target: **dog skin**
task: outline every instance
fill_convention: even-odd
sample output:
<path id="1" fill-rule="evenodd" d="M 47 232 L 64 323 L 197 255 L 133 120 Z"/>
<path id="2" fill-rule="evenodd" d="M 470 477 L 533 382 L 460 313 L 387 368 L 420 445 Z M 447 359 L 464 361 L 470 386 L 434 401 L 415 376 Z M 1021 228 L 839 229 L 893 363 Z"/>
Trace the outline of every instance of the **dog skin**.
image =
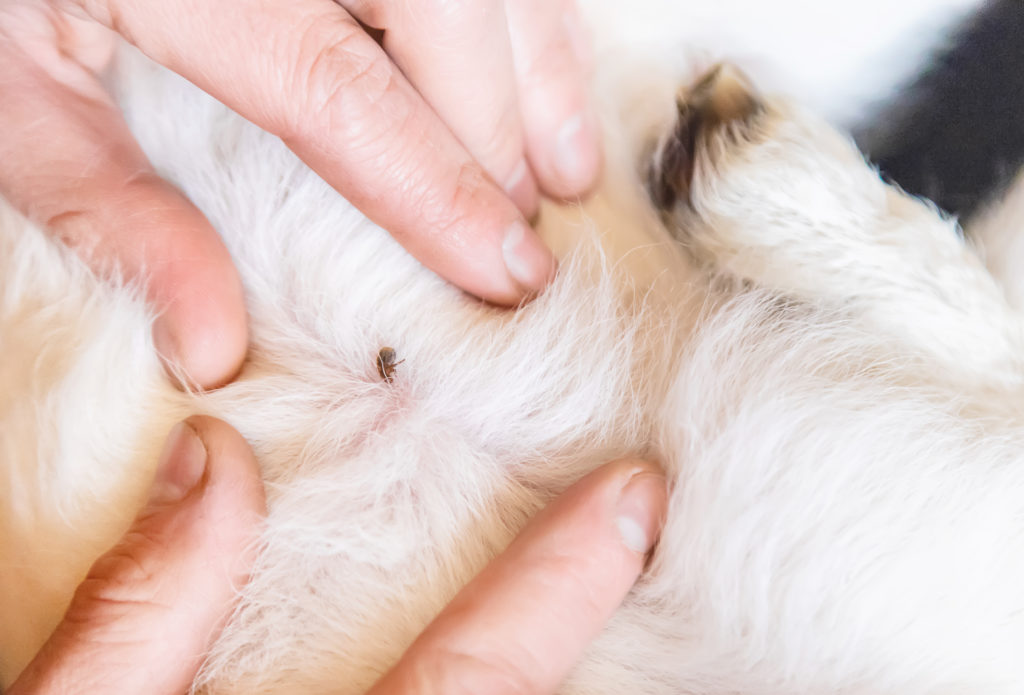
<path id="1" fill-rule="evenodd" d="M 129 55 L 122 66 L 123 104 L 135 124 L 157 113 L 192 114 L 192 126 L 136 127 L 147 154 L 221 229 L 244 280 L 252 321 L 252 352 L 237 383 L 212 393 L 182 395 L 167 383 L 149 337 L 150 320 L 136 291 L 104 286 L 12 212 L 0 211 L 3 467 L 1 542 L 12 551 L 0 574 L 0 625 L 0 674 L 9 683 L 52 628 L 84 568 L 124 529 L 144 495 L 161 440 L 172 423 L 195 410 L 227 419 L 246 436 L 261 462 L 270 509 L 256 572 L 196 684 L 202 692 L 361 692 L 386 669 L 437 611 L 552 496 L 607 459 L 638 453 L 659 458 L 674 485 L 666 528 L 647 574 L 563 688 L 564 693 L 1016 693 L 1024 682 L 1024 469 L 1020 465 L 1020 320 L 998 283 L 934 208 L 884 185 L 847 139 L 802 107 L 756 92 L 741 74 L 721 69 L 673 102 L 668 88 L 639 114 L 622 92 L 607 117 L 609 168 L 599 193 L 583 208 L 544 211 L 544 232 L 563 259 L 549 291 L 514 314 L 482 305 L 431 275 L 270 138 L 178 80 Z M 385 345 L 404 363 L 387 381 L 377 371 Z"/>

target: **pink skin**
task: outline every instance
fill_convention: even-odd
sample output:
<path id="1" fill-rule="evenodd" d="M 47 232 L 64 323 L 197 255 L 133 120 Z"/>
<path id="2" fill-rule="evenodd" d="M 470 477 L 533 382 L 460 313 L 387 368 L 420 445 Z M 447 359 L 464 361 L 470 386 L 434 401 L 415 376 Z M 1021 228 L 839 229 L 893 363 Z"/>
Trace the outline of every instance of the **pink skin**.
<path id="1" fill-rule="evenodd" d="M 0 14 L 0 193 L 105 273 L 115 267 L 130 279 L 146 280 L 149 300 L 160 312 L 153 338 L 166 361 L 181 368 L 195 387 L 212 388 L 232 379 L 247 348 L 247 323 L 238 276 L 220 239 L 199 211 L 153 172 L 97 78 L 112 55 L 114 29 L 152 58 L 179 73 L 287 143 L 314 170 L 396 238 L 425 265 L 464 290 L 496 304 L 514 305 L 543 289 L 556 269 L 553 257 L 525 220 L 536 212 L 539 191 L 561 198 L 579 197 L 593 184 L 601 165 L 596 125 L 585 95 L 586 47 L 571 0 L 318 0 L 202 2 L 195 0 L 6 0 Z M 364 32 L 356 20 L 384 30 L 383 48 Z"/>
<path id="2" fill-rule="evenodd" d="M 93 565 L 52 636 L 8 691 L 8 695 L 94 693 L 184 693 L 198 671 L 211 638 L 229 616 L 239 587 L 245 583 L 255 559 L 255 549 L 266 504 L 258 467 L 249 446 L 235 430 L 221 420 L 195 416 L 176 428 L 166 444 L 148 501 L 122 540 Z"/>
<path id="3" fill-rule="evenodd" d="M 124 538 L 94 565 L 53 635 L 9 690 L 7 695 L 41 695 L 49 693 L 87 693 L 181 695 L 194 678 L 210 642 L 217 634 L 254 562 L 253 546 L 267 508 L 254 456 L 240 435 L 226 423 L 209 417 L 193 417 L 173 430 L 159 464 L 149 500 Z M 582 479 L 538 515 L 500 557 L 473 579 L 421 635 L 392 670 L 369 691 L 372 695 L 485 692 L 495 695 L 538 695 L 554 691 L 635 582 L 658 535 L 668 500 L 665 479 L 654 465 L 636 459 L 610 463 Z"/>
<path id="4" fill-rule="evenodd" d="M 494 695 L 539 695 L 555 691 L 624 598 L 642 571 L 648 552 L 659 534 L 667 503 L 666 480 L 654 465 L 637 459 L 610 463 L 581 480 L 539 514 L 507 549 L 466 586 L 419 637 L 395 667 L 372 688 L 367 695 L 401 695 L 436 693 L 488 693 Z"/>
<path id="5" fill-rule="evenodd" d="M 197 387 L 212 388 L 233 379 L 247 351 L 247 323 L 239 279 L 225 247 L 202 213 L 153 171 L 97 77 L 112 57 L 114 31 L 287 143 L 302 158 L 433 271 L 491 303 L 514 305 L 542 289 L 555 271 L 555 260 L 524 220 L 535 213 L 539 191 L 567 199 L 587 192 L 602 165 L 594 121 L 587 107 L 582 80 L 586 59 L 571 1 L 525 0 L 463 2 L 321 0 L 202 2 L 191 0 L 7 0 L 0 10 L 0 193 L 99 270 L 146 282 L 148 298 L 160 314 L 153 331 L 157 349 Z M 50 692 L 181 693 L 194 678 L 201 654 L 225 617 L 252 564 L 251 545 L 266 507 L 256 465 L 240 435 L 223 422 L 197 416 L 175 432 L 163 457 L 151 499 L 123 540 L 95 564 L 55 633 L 8 693 L 13 695 Z M 437 620 L 375 693 L 410 692 L 409 674 L 436 673 L 439 687 L 453 680 L 491 684 L 496 677 L 520 679 L 538 693 L 554 686 L 624 595 L 642 568 L 644 551 L 629 549 L 613 517 L 629 507 L 643 538 L 652 541 L 665 504 L 664 480 L 646 463 L 623 462 L 598 470 L 559 500 Z M 507 648 L 525 657 L 514 674 L 492 659 Z M 386 30 L 383 49 L 366 35 L 352 17 Z M 444 651 L 447 643 L 488 647 L 465 657 Z M 566 639 L 532 654 L 556 632 Z"/>

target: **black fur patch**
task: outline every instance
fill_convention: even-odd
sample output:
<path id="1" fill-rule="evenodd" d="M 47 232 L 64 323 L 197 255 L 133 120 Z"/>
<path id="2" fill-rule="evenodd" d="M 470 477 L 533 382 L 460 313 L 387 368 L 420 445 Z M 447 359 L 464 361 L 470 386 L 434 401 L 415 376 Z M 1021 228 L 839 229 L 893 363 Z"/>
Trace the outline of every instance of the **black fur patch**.
<path id="1" fill-rule="evenodd" d="M 995 0 L 988 3 L 955 34 L 945 50 L 934 58 L 928 69 L 892 104 L 888 105 L 858 137 L 858 144 L 879 166 L 883 175 L 910 193 L 929 198 L 949 212 L 965 218 L 1002 192 L 1024 164 L 1024 0 Z"/>

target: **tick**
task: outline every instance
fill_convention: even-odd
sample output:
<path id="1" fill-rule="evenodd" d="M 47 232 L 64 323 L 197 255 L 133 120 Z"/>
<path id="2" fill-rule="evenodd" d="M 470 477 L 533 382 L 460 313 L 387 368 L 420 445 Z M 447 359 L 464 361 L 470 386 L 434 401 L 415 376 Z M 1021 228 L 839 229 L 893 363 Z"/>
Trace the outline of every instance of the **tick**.
<path id="1" fill-rule="evenodd" d="M 396 361 L 396 353 L 394 349 L 390 347 L 382 347 L 379 351 L 376 360 L 376 366 L 381 379 L 388 383 L 392 382 L 394 378 L 396 367 L 406 360 Z"/>

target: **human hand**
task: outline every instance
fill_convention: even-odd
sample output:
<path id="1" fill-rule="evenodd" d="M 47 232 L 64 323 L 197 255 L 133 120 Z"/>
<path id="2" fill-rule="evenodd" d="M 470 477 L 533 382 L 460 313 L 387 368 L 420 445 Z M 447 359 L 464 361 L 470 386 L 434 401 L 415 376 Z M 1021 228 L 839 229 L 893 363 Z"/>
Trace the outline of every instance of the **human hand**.
<path id="1" fill-rule="evenodd" d="M 536 517 L 507 549 L 464 588 L 409 649 L 397 665 L 374 686 L 368 695 L 407 695 L 450 692 L 532 695 L 553 692 L 633 585 L 658 534 L 667 503 L 665 479 L 650 463 L 626 460 L 609 464 L 580 480 Z M 199 668 L 202 653 L 231 608 L 232 591 L 251 565 L 250 542 L 264 503 L 252 455 L 237 433 L 222 422 L 208 418 L 190 418 L 209 454 L 205 479 L 182 501 L 151 502 L 119 545 L 97 562 L 72 602 L 63 623 L 6 695 L 28 695 L 89 693 L 175 695 L 184 692 Z M 158 481 L 175 475 L 191 479 L 203 472 L 193 464 L 182 464 L 193 444 L 187 438 L 164 459 Z"/>
<path id="2" fill-rule="evenodd" d="M 636 459 L 610 463 L 580 480 L 531 521 L 507 549 L 466 586 L 417 639 L 394 668 L 375 684 L 366 695 L 427 695 L 433 693 L 487 693 L 491 695 L 540 695 L 554 692 L 625 597 L 644 567 L 648 552 L 657 540 L 667 507 L 666 479 L 654 465 Z"/>
<path id="3" fill-rule="evenodd" d="M 512 305 L 544 287 L 554 270 L 554 258 L 525 221 L 537 209 L 537 185 L 556 198 L 580 195 L 593 183 L 600 165 L 596 123 L 588 107 L 584 90 L 585 49 L 571 0 L 409 0 L 319 0 L 203 2 L 192 0 L 8 0 L 0 8 L 0 192 L 103 273 L 115 267 L 130 279 L 145 280 L 150 303 L 161 312 L 153 330 L 157 349 L 200 387 L 214 387 L 233 378 L 248 346 L 241 284 L 224 245 L 203 215 L 152 169 L 98 78 L 113 53 L 113 28 L 157 62 L 175 70 L 253 122 L 284 140 L 302 159 L 427 266 L 460 287 L 494 303 Z M 382 49 L 355 20 L 384 29 Z"/>
<path id="4" fill-rule="evenodd" d="M 266 503 L 258 466 L 246 441 L 226 422 L 197 415 L 174 427 L 165 445 L 147 502 L 119 543 L 95 563 L 75 594 L 62 622 L 5 695 L 184 693 L 196 675 L 209 645 L 230 613 L 239 588 L 246 582 L 254 561 Z"/>

